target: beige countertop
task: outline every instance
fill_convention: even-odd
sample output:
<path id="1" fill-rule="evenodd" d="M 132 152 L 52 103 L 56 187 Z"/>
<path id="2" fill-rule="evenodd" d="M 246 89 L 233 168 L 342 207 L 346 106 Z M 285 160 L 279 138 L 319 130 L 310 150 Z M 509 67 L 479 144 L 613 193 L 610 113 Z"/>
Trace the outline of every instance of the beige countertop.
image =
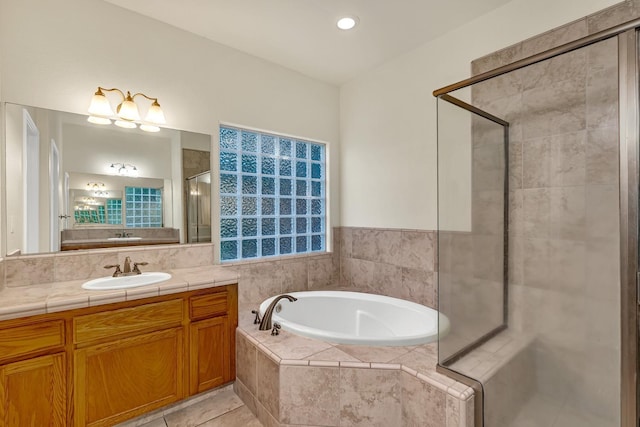
<path id="1" fill-rule="evenodd" d="M 173 276 L 169 280 L 159 283 L 126 289 L 110 290 L 85 290 L 80 286 L 88 280 L 78 280 L 62 282 L 57 282 L 19 287 L 6 287 L 0 291 L 0 320 L 4 320 L 49 313 L 126 301 L 200 289 L 208 288 L 238 283 L 238 274 L 230 268 L 219 266 L 205 266 L 192 268 L 167 270 Z"/>

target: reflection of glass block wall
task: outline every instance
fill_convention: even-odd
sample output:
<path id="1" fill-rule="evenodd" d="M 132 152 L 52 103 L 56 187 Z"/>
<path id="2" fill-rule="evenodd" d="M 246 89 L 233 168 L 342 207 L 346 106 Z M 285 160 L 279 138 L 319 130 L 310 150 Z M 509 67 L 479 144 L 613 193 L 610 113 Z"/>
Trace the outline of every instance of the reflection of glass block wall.
<path id="1" fill-rule="evenodd" d="M 220 163 L 221 257 L 223 261 L 321 251 L 325 249 L 325 145 L 273 135 L 227 127 L 220 127 Z"/>
<path id="2" fill-rule="evenodd" d="M 163 227 L 163 222 L 162 189 L 138 187 L 125 187 L 125 210 L 126 226 L 142 228 L 149 227 Z"/>
<path id="3" fill-rule="evenodd" d="M 106 199 L 106 206 L 107 224 L 115 224 L 119 225 L 122 224 L 122 199 Z"/>
<path id="4" fill-rule="evenodd" d="M 74 212 L 74 218 L 76 223 L 86 223 L 105 224 L 105 210 L 104 206 L 98 206 L 94 208 L 80 209 L 76 209 Z"/>

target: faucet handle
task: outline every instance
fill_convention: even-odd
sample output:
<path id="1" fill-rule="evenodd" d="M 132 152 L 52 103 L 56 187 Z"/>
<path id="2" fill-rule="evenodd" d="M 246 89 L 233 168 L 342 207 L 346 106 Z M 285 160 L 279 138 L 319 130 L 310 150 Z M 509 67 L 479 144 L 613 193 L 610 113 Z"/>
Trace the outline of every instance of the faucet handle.
<path id="1" fill-rule="evenodd" d="M 112 265 L 107 265 L 103 267 L 106 269 L 115 268 L 115 270 L 113 274 L 113 277 L 117 277 L 121 275 L 122 273 L 119 264 L 116 264 Z"/>
<path id="2" fill-rule="evenodd" d="M 144 266 L 148 265 L 148 262 L 134 262 L 134 266 L 132 272 L 139 274 L 141 274 L 142 273 L 138 266 Z"/>
<path id="3" fill-rule="evenodd" d="M 259 324 L 261 321 L 259 310 L 252 310 L 251 313 L 254 314 L 255 314 L 254 322 L 253 323 L 255 324 Z"/>
<path id="4" fill-rule="evenodd" d="M 272 336 L 276 336 L 279 335 L 281 327 L 280 323 L 274 322 L 273 327 L 271 333 Z"/>

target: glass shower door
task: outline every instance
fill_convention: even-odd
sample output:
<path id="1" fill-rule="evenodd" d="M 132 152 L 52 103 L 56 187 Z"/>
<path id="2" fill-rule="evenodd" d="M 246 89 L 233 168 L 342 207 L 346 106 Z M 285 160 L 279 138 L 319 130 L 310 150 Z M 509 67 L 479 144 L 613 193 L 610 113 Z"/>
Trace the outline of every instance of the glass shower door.
<path id="1" fill-rule="evenodd" d="M 448 370 L 478 382 L 485 403 L 478 409 L 485 426 L 619 427 L 621 422 L 621 360 L 625 359 L 621 347 L 621 276 L 620 121 L 619 106 L 619 44 L 616 36 L 498 76 L 438 98 L 439 274 L 439 308 L 450 320 L 450 332 L 439 339 L 439 361 L 442 371 Z M 486 115 L 494 115 L 509 122 L 508 127 Z M 468 103 L 453 102 L 449 97 L 464 98 Z"/>

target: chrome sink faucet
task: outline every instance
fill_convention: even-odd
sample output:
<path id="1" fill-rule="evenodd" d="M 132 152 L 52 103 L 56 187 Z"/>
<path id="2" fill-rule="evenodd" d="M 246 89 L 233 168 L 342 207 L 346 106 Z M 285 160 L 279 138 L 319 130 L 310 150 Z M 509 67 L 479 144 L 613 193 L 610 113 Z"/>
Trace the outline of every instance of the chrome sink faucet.
<path id="1" fill-rule="evenodd" d="M 265 311 L 265 312 L 260 323 L 259 330 L 268 330 L 272 329 L 272 318 L 273 312 L 276 307 L 281 299 L 287 299 L 291 302 L 297 301 L 297 298 L 286 294 L 276 296 L 273 300 Z"/>

